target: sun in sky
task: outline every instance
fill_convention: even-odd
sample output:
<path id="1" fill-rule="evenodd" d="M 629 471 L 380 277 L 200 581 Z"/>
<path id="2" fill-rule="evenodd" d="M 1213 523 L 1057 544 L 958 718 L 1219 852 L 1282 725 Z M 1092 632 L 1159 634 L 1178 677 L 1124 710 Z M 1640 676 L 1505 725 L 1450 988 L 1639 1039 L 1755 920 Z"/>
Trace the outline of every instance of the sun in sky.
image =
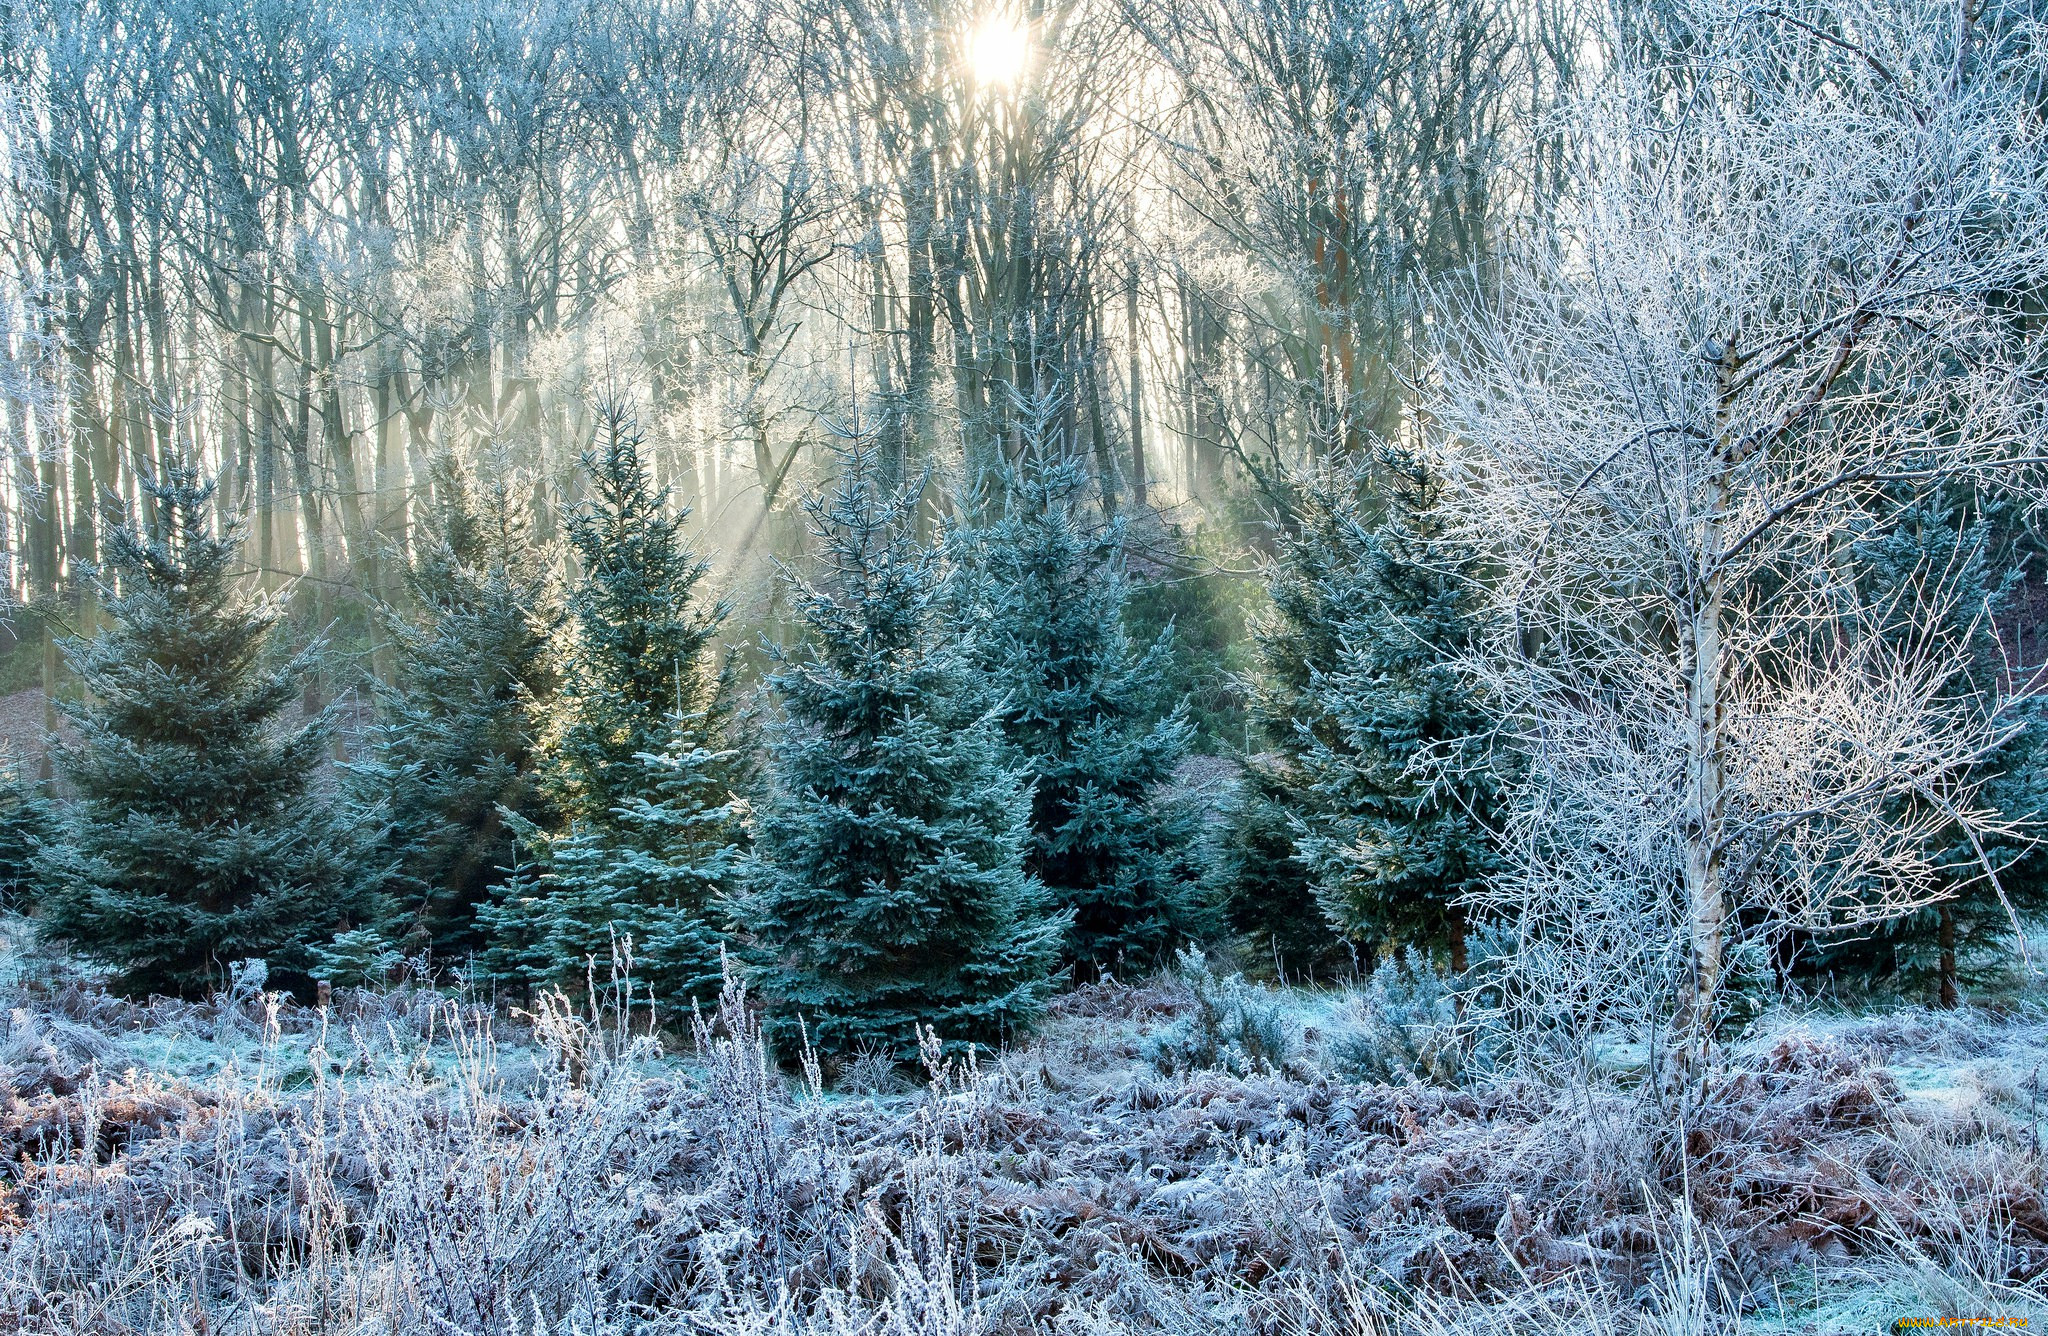
<path id="1" fill-rule="evenodd" d="M 968 68 L 977 84 L 998 87 L 1013 84 L 1025 71 L 1030 57 L 1030 37 L 1025 26 L 1013 18 L 998 14 L 985 19 L 969 33 L 966 50 Z"/>

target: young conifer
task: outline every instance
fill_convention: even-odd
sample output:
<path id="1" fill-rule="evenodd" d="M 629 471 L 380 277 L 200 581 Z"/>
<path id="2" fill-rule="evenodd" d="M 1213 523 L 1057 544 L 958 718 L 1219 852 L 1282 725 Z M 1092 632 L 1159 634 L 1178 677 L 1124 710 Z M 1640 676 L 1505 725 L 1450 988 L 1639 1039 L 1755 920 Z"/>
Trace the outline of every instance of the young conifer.
<path id="1" fill-rule="evenodd" d="M 365 791 L 389 802 L 388 849 L 396 869 L 384 895 L 390 941 L 412 953 L 428 950 L 436 961 L 458 963 L 482 946 L 476 911 L 514 862 L 513 838 L 505 813 L 532 821 L 545 820 L 536 776 L 538 736 L 553 689 L 547 569 L 533 548 L 531 528 L 515 481 L 502 472 L 480 481 L 446 455 L 432 467 L 427 512 L 403 576 L 403 597 L 381 611 L 393 656 L 392 681 L 377 691 L 380 720 L 369 756 L 356 770 Z"/>
<path id="2" fill-rule="evenodd" d="M 1407 945 L 1443 950 L 1450 964 L 1463 968 L 1466 932 L 1460 899 L 1494 867 L 1497 854 L 1488 830 L 1496 787 L 1478 741 L 1489 721 L 1453 666 L 1475 631 L 1471 563 L 1445 546 L 1432 515 L 1432 482 L 1419 462 L 1384 446 L 1371 462 L 1334 462 L 1302 481 L 1269 586 L 1274 608 L 1257 633 L 1262 669 L 1255 708 L 1271 750 L 1251 757 L 1229 806 L 1212 873 L 1232 926 L 1275 954 L 1289 972 L 1314 972 L 1349 958 L 1352 947 L 1374 952 Z"/>
<path id="3" fill-rule="evenodd" d="M 39 843 L 50 833 L 53 814 L 49 803 L 25 768 L 0 753 L 0 904 L 19 910 L 31 906 L 35 898 L 34 856 Z"/>
<path id="4" fill-rule="evenodd" d="M 913 532 L 922 484 L 895 495 L 883 490 L 870 444 L 856 436 L 844 451 L 842 479 L 832 493 L 805 502 L 823 568 L 815 581 L 784 573 L 806 633 L 800 647 L 779 653 L 771 685 L 780 704 L 743 919 L 755 938 L 765 992 L 774 1007 L 773 1033 L 787 1046 L 803 1033 L 824 1053 L 879 1051 L 907 1061 L 917 1054 L 918 1027 L 929 1024 L 948 1043 L 995 1044 L 1031 1025 L 1049 994 L 1067 914 L 1047 908 L 1043 890 L 1023 865 L 1029 813 L 1020 775 L 1004 763 L 1000 727 L 963 680 L 972 660 L 943 607 L 939 558 Z"/>
<path id="5" fill-rule="evenodd" d="M 67 707 L 76 737 L 54 744 L 57 767 L 75 797 L 55 838 L 41 845 L 36 862 L 46 929 L 116 966 L 116 985 L 128 993 L 200 994 L 223 981 L 235 960 L 259 957 L 288 982 L 311 963 L 310 947 L 367 916 L 376 864 L 357 835 L 366 823 L 312 782 L 330 735 L 327 715 L 294 726 L 288 719 L 313 650 L 279 661 L 273 641 L 282 606 L 244 593 L 234 573 L 237 528 L 215 533 L 208 511 L 214 489 L 186 467 L 145 483 L 158 517 L 148 532 L 123 524 L 108 531 L 109 569 L 101 578 L 107 625 L 95 639 L 69 641 L 65 658 L 85 689 L 83 701 Z"/>
<path id="6" fill-rule="evenodd" d="M 1162 707 L 1159 688 L 1173 644 L 1172 627 L 1144 649 L 1133 646 L 1123 626 L 1128 589 L 1122 524 L 1089 513 L 1090 478 L 1078 461 L 1058 451 L 1046 433 L 1035 433 L 1004 494 L 1005 510 L 988 529 L 962 536 L 969 573 L 967 607 L 976 634 L 977 658 L 1014 756 L 1032 784 L 1032 822 L 1026 862 L 1055 904 L 1074 912 L 1067 952 L 1079 973 L 1135 976 L 1165 963 L 1172 948 L 1204 935 L 1209 920 L 1189 855 L 1193 816 L 1162 797 L 1193 736 L 1183 702 Z"/>
<path id="7" fill-rule="evenodd" d="M 1345 585 L 1332 591 L 1334 658 L 1312 670 L 1297 697 L 1297 766 L 1303 783 L 1298 846 L 1326 913 L 1348 937 L 1382 947 L 1441 948 L 1454 972 L 1464 970 L 1467 924 L 1462 899 L 1499 865 L 1490 827 L 1498 792 L 1484 742 L 1491 721 L 1455 665 L 1476 632 L 1477 589 L 1468 561 L 1447 546 L 1432 513 L 1433 484 L 1421 462 L 1384 448 L 1378 460 L 1380 514 L 1372 520 L 1340 504 L 1332 518 L 1359 529 L 1346 539 Z"/>
<path id="8" fill-rule="evenodd" d="M 1366 559 L 1367 525 L 1360 520 L 1356 475 L 1335 469 L 1307 479 L 1297 488 L 1268 582 L 1272 607 L 1252 626 L 1259 667 L 1252 680 L 1250 712 L 1264 748 L 1249 755 L 1229 800 L 1211 859 L 1210 884 L 1227 922 L 1263 958 L 1273 957 L 1281 974 L 1307 976 L 1332 970 L 1351 957 L 1343 938 L 1323 912 L 1313 874 L 1300 849 L 1301 822 L 1310 799 L 1301 757 L 1313 745 L 1336 741 L 1336 726 L 1310 694 L 1318 678 L 1336 670 L 1342 651 L 1339 627 L 1351 615 L 1354 573 Z"/>
<path id="9" fill-rule="evenodd" d="M 741 757 L 722 742 L 731 714 L 728 677 L 712 662 L 714 637 L 728 606 L 700 595 L 708 565 L 682 537 L 689 512 L 654 485 L 630 411 L 620 402 L 600 404 L 600 445 L 584 459 L 590 494 L 567 520 L 568 540 L 582 571 L 567 595 L 568 629 L 557 708 L 543 767 L 543 792 L 555 815 L 551 829 L 514 817 L 524 860 L 481 916 L 490 940 L 485 963 L 497 976 L 530 986 L 580 986 L 593 962 L 604 976 L 615 951 L 630 941 L 634 976 L 672 1008 L 717 989 L 728 894 L 742 838 L 734 792 L 745 776 Z"/>

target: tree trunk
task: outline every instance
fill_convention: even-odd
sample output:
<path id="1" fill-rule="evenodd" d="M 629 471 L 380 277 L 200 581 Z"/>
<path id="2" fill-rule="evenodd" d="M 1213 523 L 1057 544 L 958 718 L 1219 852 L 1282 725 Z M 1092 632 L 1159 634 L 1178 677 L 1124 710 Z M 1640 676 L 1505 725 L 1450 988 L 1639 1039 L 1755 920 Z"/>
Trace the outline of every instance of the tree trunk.
<path id="1" fill-rule="evenodd" d="M 379 588 L 376 545 L 370 531 L 371 521 L 366 515 L 354 452 L 353 435 L 347 425 L 336 348 L 346 345 L 346 329 L 329 320 L 325 299 L 319 297 L 313 318 L 314 348 L 320 397 L 317 409 L 341 525 L 343 559 L 352 576 L 359 566 L 363 577 L 356 586 L 360 593 L 374 598 Z"/>
<path id="2" fill-rule="evenodd" d="M 932 233 L 935 227 L 934 170 L 930 148 L 921 146 L 914 151 L 906 195 L 907 352 L 905 398 L 908 419 L 908 450 L 920 460 L 932 449 L 932 400 L 936 350 L 936 305 L 933 293 Z"/>
<path id="3" fill-rule="evenodd" d="M 907 398 L 898 395 L 896 388 L 893 343 L 893 310 L 889 294 L 890 278 L 889 265 L 878 222 L 871 233 L 870 343 L 874 377 L 882 420 L 879 427 L 879 460 L 884 484 L 893 489 L 902 487 L 907 475 Z"/>
<path id="4" fill-rule="evenodd" d="M 43 648 L 41 680 L 43 692 L 43 726 L 46 739 L 56 732 L 60 721 L 55 699 L 60 667 L 60 657 L 57 643 L 58 633 L 54 622 L 46 618 L 42 623 Z M 52 749 L 46 742 L 42 748 L 38 770 L 38 781 L 46 796 L 55 796 L 55 773 Z"/>
<path id="5" fill-rule="evenodd" d="M 1941 1009 L 1955 1009 L 1959 1004 L 1957 953 L 1957 931 L 1954 903 L 1945 901 L 1939 908 L 1938 933 L 1938 1002 Z"/>
<path id="6" fill-rule="evenodd" d="M 1140 276 L 1138 258 L 1134 253 L 1128 261 L 1126 279 L 1126 317 L 1129 342 L 1128 354 L 1129 404 L 1129 441 L 1130 459 L 1129 486 L 1133 508 L 1143 510 L 1147 505 L 1148 476 L 1144 434 L 1142 343 L 1139 316 L 1140 299 L 1139 282 Z"/>
<path id="7" fill-rule="evenodd" d="M 1721 590 L 1715 589 L 1695 614 L 1689 637 L 1693 661 L 1689 675 L 1687 706 L 1691 776 L 1686 821 L 1686 887 L 1692 955 L 1690 1021 L 1696 1026 L 1705 1025 L 1722 981 L 1725 898 L 1722 855 L 1717 847 L 1720 835 L 1725 777 L 1721 752 Z"/>
<path id="8" fill-rule="evenodd" d="M 1080 370 L 1085 380 L 1088 402 L 1088 420 L 1098 479 L 1099 492 L 1105 515 L 1115 516 L 1119 504 L 1116 463 L 1110 447 L 1107 425 L 1104 416 L 1097 357 L 1092 348 L 1084 357 Z"/>
<path id="9" fill-rule="evenodd" d="M 1723 729 L 1725 708 L 1724 625 L 1729 580 L 1722 558 L 1729 507 L 1729 465 L 1718 443 L 1711 462 L 1715 472 L 1707 490 L 1701 537 L 1696 554 L 1697 574 L 1688 572 L 1690 615 L 1682 631 L 1687 673 L 1688 790 L 1684 832 L 1686 843 L 1685 885 L 1691 960 L 1690 992 L 1680 1013 L 1681 1066 L 1703 1056 L 1711 1043 L 1717 996 L 1724 979 L 1726 914 L 1725 855 L 1720 845 L 1726 824 L 1726 785 Z"/>

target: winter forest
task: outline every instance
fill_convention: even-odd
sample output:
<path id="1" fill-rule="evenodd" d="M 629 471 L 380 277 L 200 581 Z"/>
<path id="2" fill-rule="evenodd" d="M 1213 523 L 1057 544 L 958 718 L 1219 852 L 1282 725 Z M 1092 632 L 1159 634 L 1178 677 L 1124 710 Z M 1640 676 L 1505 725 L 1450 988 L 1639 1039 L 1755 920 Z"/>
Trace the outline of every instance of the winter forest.
<path id="1" fill-rule="evenodd" d="M 2048 5 L 2019 0 L 5 0 L 0 48 L 0 1329 L 50 1336 L 1082 1336 L 1703 1336 L 2048 1321 L 2048 254 Z"/>

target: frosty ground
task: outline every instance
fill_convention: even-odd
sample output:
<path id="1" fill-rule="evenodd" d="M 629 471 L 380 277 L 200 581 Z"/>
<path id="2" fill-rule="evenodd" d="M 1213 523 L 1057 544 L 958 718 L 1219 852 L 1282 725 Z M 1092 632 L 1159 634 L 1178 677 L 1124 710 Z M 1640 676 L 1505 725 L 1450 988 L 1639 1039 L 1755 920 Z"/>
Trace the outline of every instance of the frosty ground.
<path id="1" fill-rule="evenodd" d="M 1899 1318 L 2048 1316 L 2048 1226 L 2040 1133 L 2048 1017 L 2023 1001 L 1975 1011 L 1772 1012 L 1731 1048 L 1722 1070 L 1678 1099 L 1651 1099 L 1624 1068 L 1542 1080 L 1462 1072 L 1432 1049 L 1441 1015 L 1426 997 L 1378 984 L 1313 992 L 1254 987 L 1204 964 L 1136 985 L 1102 983 L 1067 994 L 1031 1043 L 978 1065 L 933 1061 L 920 1083 L 879 1062 L 783 1072 L 768 1057 L 737 987 L 714 1014 L 655 1020 L 586 998 L 513 1013 L 423 990 L 340 993 L 327 1011 L 287 1004 L 249 979 L 206 1003 L 120 1002 L 34 948 L 14 924 L 5 1001 L 1 1308 L 9 1330 L 56 1333 L 768 1333 L 1197 1332 L 1308 1333 L 1882 1331 Z"/>

